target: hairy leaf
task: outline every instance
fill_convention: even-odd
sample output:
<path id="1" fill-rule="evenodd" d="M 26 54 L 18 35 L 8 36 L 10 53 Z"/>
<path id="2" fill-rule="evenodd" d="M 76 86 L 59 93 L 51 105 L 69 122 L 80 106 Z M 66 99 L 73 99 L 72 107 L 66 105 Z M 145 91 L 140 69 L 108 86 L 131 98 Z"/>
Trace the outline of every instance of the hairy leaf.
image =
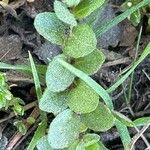
<path id="1" fill-rule="evenodd" d="M 66 23 L 72 26 L 76 26 L 77 24 L 77 23 L 76 19 L 75 19 L 73 14 L 71 14 L 67 7 L 64 3 L 61 2 L 56 0 L 54 3 L 54 10 L 58 18 L 65 23 Z"/>
<path id="2" fill-rule="evenodd" d="M 52 147 L 56 149 L 60 149 L 68 147 L 77 139 L 78 139 L 79 135 L 80 127 L 81 124 L 79 116 L 78 116 L 70 110 L 68 109 L 56 116 L 56 117 L 52 122 L 50 125 L 50 127 L 48 133 L 48 140 L 51 146 Z"/>
<path id="3" fill-rule="evenodd" d="M 93 31 L 87 24 L 82 24 L 84 25 L 79 25 L 73 28 L 72 32 L 70 36 L 65 43 L 64 52 L 65 53 L 71 57 L 76 58 L 83 57 L 89 54 L 96 49 L 96 45 L 97 43 L 95 35 Z"/>
<path id="4" fill-rule="evenodd" d="M 48 68 L 47 67 L 46 78 L 47 88 L 51 91 L 56 92 L 63 91 L 72 84 L 72 83 L 74 79 L 74 75 L 71 73 L 56 61 L 57 58 L 60 57 L 65 60 L 66 60 L 66 57 L 63 55 L 59 55 L 50 62 Z"/>
<path id="5" fill-rule="evenodd" d="M 104 4 L 105 0 L 84 0 L 80 2 L 78 6 L 77 5 L 73 11 L 73 15 L 74 14 L 76 18 L 80 19 L 84 18 L 89 15 L 94 11 Z"/>
<path id="6" fill-rule="evenodd" d="M 85 81 L 80 80 L 77 82 L 77 86 L 70 91 L 68 95 L 67 102 L 67 103 L 71 110 L 72 110 L 78 113 L 88 113 L 93 111 L 97 108 L 99 101 L 99 95 L 90 87 L 84 82 Z"/>
<path id="7" fill-rule="evenodd" d="M 44 111 L 47 112 L 55 114 L 55 115 L 61 112 L 67 108 L 66 101 L 66 93 L 56 93 L 52 92 L 48 89 L 46 89 L 39 103 L 39 108 Z"/>
<path id="8" fill-rule="evenodd" d="M 87 134 L 85 134 L 82 139 L 81 141 L 84 145 L 84 147 L 88 147 L 96 143 L 100 140 L 100 136 L 96 134 L 92 133 L 93 134 L 89 133 Z"/>
<path id="9" fill-rule="evenodd" d="M 109 108 L 110 109 L 112 110 L 113 109 L 113 105 L 112 100 L 107 91 L 100 85 L 96 82 L 90 77 L 86 74 L 80 70 L 76 68 L 70 64 L 61 59 L 56 60 L 64 67 L 72 73 L 81 79 L 85 82 L 102 98 Z"/>
<path id="10" fill-rule="evenodd" d="M 85 148 L 85 150 L 105 150 L 101 148 L 103 147 L 99 147 L 101 146 L 97 143 L 94 144 L 89 146 L 90 147 Z"/>
<path id="11" fill-rule="evenodd" d="M 104 62 L 105 60 L 105 55 L 99 50 L 97 49 L 93 51 L 93 52 L 86 56 L 81 58 L 77 58 L 75 61 L 75 62 L 74 66 L 79 69 L 86 73 L 86 74 L 91 75 L 97 72 L 100 68 Z"/>
<path id="12" fill-rule="evenodd" d="M 73 7 L 78 5 L 80 2 L 80 0 L 62 0 L 64 4 L 65 3 L 68 7 Z"/>
<path id="13" fill-rule="evenodd" d="M 64 41 L 65 31 L 67 27 L 67 26 L 63 24 L 64 23 L 60 21 L 54 13 L 48 12 L 43 12 L 45 13 L 41 13 L 36 16 L 34 23 L 34 25 L 39 34 L 43 36 L 46 39 L 51 42 L 55 44 L 62 45 L 63 45 Z"/>
<path id="14" fill-rule="evenodd" d="M 99 103 L 99 104 L 95 111 L 92 112 L 87 114 L 83 114 L 81 115 L 81 119 L 86 126 L 95 131 L 106 131 L 111 128 L 114 124 L 114 118 L 111 112 L 107 107 L 107 106 L 102 103 Z"/>
<path id="15" fill-rule="evenodd" d="M 48 141 L 48 137 L 47 136 L 43 136 L 38 142 L 37 145 L 37 149 L 40 150 L 54 150 L 50 145 Z"/>

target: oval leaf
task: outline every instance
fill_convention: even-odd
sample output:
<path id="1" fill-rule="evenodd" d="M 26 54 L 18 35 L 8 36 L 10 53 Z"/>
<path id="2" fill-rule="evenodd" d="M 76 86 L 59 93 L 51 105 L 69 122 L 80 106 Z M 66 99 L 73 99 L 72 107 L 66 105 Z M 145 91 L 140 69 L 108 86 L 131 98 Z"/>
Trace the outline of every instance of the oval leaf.
<path id="1" fill-rule="evenodd" d="M 92 112 L 87 114 L 83 114 L 81 115 L 81 119 L 86 126 L 91 129 L 95 131 L 106 131 L 111 128 L 114 124 L 114 118 L 111 112 L 107 107 L 107 106 L 102 103 L 99 103 L 99 104 L 95 111 Z"/>
<path id="2" fill-rule="evenodd" d="M 60 57 L 65 60 L 66 60 L 66 57 L 64 55 L 60 55 L 56 57 L 49 63 L 48 69 L 47 67 L 46 77 L 46 81 L 47 87 L 50 91 L 57 92 L 63 91 L 72 84 L 72 83 L 74 79 L 74 75 L 60 64 L 56 59 L 59 57 Z"/>
<path id="3" fill-rule="evenodd" d="M 105 55 L 99 50 L 97 49 L 93 51 L 93 52 L 86 56 L 81 58 L 77 58 L 75 61 L 74 66 L 79 69 L 86 73 L 86 74 L 91 75 L 97 72 L 100 68 L 104 62 L 105 60 Z"/>
<path id="4" fill-rule="evenodd" d="M 68 147 L 77 139 L 78 139 L 79 135 L 80 126 L 81 122 L 80 121 L 79 116 L 78 116 L 70 110 L 68 109 L 56 116 L 56 117 L 52 122 L 50 125 L 50 127 L 48 133 L 48 140 L 50 145 L 55 149 L 62 149 Z"/>
<path id="5" fill-rule="evenodd" d="M 67 108 L 66 101 L 66 93 L 56 93 L 52 92 L 48 89 L 46 89 L 40 100 L 39 104 L 39 108 L 44 111 L 47 112 L 55 114 L 55 115 L 61 112 Z"/>
<path id="6" fill-rule="evenodd" d="M 48 137 L 46 136 L 42 137 L 38 142 L 37 145 L 37 149 L 40 150 L 54 150 L 50 145 L 48 141 Z"/>
<path id="7" fill-rule="evenodd" d="M 103 149 L 102 149 L 98 143 L 94 143 L 96 144 L 90 145 L 90 146 L 85 148 L 85 150 L 105 150 Z"/>
<path id="8" fill-rule="evenodd" d="M 70 13 L 67 7 L 64 3 L 61 2 L 56 0 L 54 3 L 54 10 L 58 18 L 65 23 L 66 23 L 72 26 L 76 26 L 77 24 L 77 23 L 76 19 L 75 19 L 73 14 Z"/>
<path id="9" fill-rule="evenodd" d="M 104 4 L 105 0 L 84 0 L 80 2 L 78 6 L 77 5 L 73 11 L 73 15 L 74 14 L 76 18 L 80 19 L 84 18 L 89 15 L 94 11 Z"/>
<path id="10" fill-rule="evenodd" d="M 97 39 L 96 41 L 95 33 L 93 31 L 88 25 L 84 24 L 85 25 L 80 25 L 73 28 L 71 35 L 67 40 L 65 43 L 64 52 L 65 53 L 71 57 L 76 58 L 83 57 L 89 54 L 96 49 Z"/>
<path id="11" fill-rule="evenodd" d="M 64 4 L 65 3 L 68 7 L 73 7 L 74 5 L 74 7 L 78 5 L 80 2 L 80 0 L 62 0 Z"/>
<path id="12" fill-rule="evenodd" d="M 90 87 L 84 82 L 84 81 L 80 80 L 77 82 L 77 86 L 69 92 L 67 99 L 67 103 L 71 110 L 76 112 L 79 113 L 88 113 L 93 111 L 97 108 L 99 101 L 99 95 Z"/>
<path id="13" fill-rule="evenodd" d="M 92 133 L 94 134 L 85 134 L 83 137 L 81 142 L 84 143 L 84 147 L 88 147 L 96 143 L 100 140 L 100 136 L 96 134 Z"/>
<path id="14" fill-rule="evenodd" d="M 54 13 L 46 12 L 42 13 L 41 13 L 36 16 L 34 23 L 34 25 L 39 34 L 43 36 L 46 39 L 51 42 L 55 44 L 62 45 L 64 42 L 65 31 L 67 27 L 67 26 L 62 23 L 57 17 Z"/>

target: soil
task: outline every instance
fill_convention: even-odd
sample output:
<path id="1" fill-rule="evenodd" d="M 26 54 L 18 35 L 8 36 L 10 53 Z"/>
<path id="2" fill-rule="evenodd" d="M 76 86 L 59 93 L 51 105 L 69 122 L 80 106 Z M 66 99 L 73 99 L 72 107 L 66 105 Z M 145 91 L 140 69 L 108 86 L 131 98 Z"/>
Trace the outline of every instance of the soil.
<path id="1" fill-rule="evenodd" d="M 46 11 L 53 11 L 53 1 L 49 0 L 11 0 L 8 8 L 6 9 L 0 6 L 0 61 L 12 64 L 28 64 L 28 52 L 30 50 L 37 64 L 47 64 L 48 62 L 47 58 L 52 58 L 61 52 L 60 47 L 52 44 L 41 37 L 36 31 L 33 25 L 34 18 L 38 13 Z M 147 19 L 146 16 L 141 22 L 139 26 L 135 28 L 127 19 L 99 38 L 98 41 L 98 47 L 102 48 L 107 57 L 106 61 L 103 66 L 93 77 L 93 78 L 105 88 L 109 87 L 117 78 L 120 73 L 120 71 L 128 67 L 133 61 L 135 54 L 135 49 L 140 26 L 143 25 L 143 29 L 142 38 L 140 43 L 139 54 L 141 53 L 150 40 L 150 33 L 147 29 L 145 23 Z M 125 103 L 124 92 L 127 92 L 129 80 L 126 81 L 124 85 L 124 90 L 120 86 L 112 95 L 116 110 L 121 112 L 132 119 L 145 116 L 150 116 L 150 55 L 136 68 L 134 75 L 133 86 L 130 106 L 134 113 L 134 115 L 130 113 Z M 16 129 L 13 125 L 14 119 L 21 119 L 19 118 L 12 118 L 0 124 L 0 150 L 25 150 L 37 126 L 31 126 L 26 136 L 15 135 L 18 133 Z M 19 73 L 15 71 L 3 70 L 6 74 L 12 92 L 14 96 L 22 98 L 25 102 L 26 105 L 36 100 L 35 92 L 33 82 L 31 77 L 22 73 Z M 122 150 L 123 148 L 120 138 L 114 127 L 111 130 L 105 133 L 100 133 L 102 140 L 110 150 Z M 106 21 L 112 19 L 116 14 L 120 13 L 118 6 L 124 1 L 111 0 L 109 4 L 101 15 L 99 14 L 95 27 L 100 24 L 101 20 Z M 136 150 L 144 150 L 146 147 L 143 141 L 140 139 L 136 144 Z M 0 120 L 8 116 L 11 112 L 0 111 Z M 32 107 L 25 113 L 24 119 L 29 116 L 33 109 Z M 149 129 L 144 134 L 150 142 Z M 129 130 L 132 136 L 136 134 L 136 130 Z M 20 136 L 19 143 L 13 140 Z"/>

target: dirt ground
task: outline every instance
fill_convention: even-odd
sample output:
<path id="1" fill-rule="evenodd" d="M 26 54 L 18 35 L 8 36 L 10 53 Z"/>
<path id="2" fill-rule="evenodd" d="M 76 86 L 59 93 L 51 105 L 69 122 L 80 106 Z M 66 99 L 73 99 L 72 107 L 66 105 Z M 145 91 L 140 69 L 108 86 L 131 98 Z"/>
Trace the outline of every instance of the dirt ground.
<path id="1" fill-rule="evenodd" d="M 0 7 L 0 61 L 12 64 L 28 64 L 28 51 L 31 51 L 37 64 L 48 64 L 47 57 L 51 58 L 62 52 L 59 47 L 50 43 L 42 38 L 36 31 L 33 25 L 34 18 L 39 13 L 45 11 L 53 11 L 53 1 L 51 0 L 30 0 L 11 0 L 8 8 Z M 107 57 L 106 61 L 103 66 L 93 77 L 96 81 L 106 88 L 110 86 L 114 82 L 121 71 L 129 66 L 133 62 L 135 54 L 135 49 L 141 24 L 143 27 L 142 37 L 140 43 L 139 54 L 141 53 L 150 40 L 150 32 L 146 24 L 148 18 L 144 17 L 139 26 L 135 28 L 127 19 L 115 27 L 98 39 L 98 48 L 102 47 Z M 128 88 L 129 79 L 124 83 L 123 88 L 118 89 L 112 93 L 113 100 L 115 105 L 115 109 L 121 112 L 132 119 L 145 116 L 150 116 L 150 55 L 141 63 L 135 71 L 134 76 L 133 85 L 130 108 L 132 109 L 133 113 L 131 113 L 126 105 L 124 94 Z M 13 125 L 14 117 L 0 124 L 0 150 L 25 150 L 36 128 L 36 126 L 31 127 L 26 136 L 20 138 L 16 144 L 16 138 L 20 137 L 16 129 Z M 3 70 L 6 73 L 12 93 L 16 96 L 22 98 L 25 102 L 27 104 L 31 103 L 36 100 L 32 78 L 22 73 L 19 73 L 15 71 Z M 102 140 L 110 150 L 119 150 L 123 149 L 119 136 L 115 128 L 113 128 L 105 133 L 100 133 Z M 100 23 L 99 19 L 106 21 L 111 19 L 120 12 L 117 6 L 121 5 L 121 1 L 113 0 L 100 16 L 95 26 L 96 26 Z M 145 150 L 145 143 L 140 139 L 136 144 L 136 150 Z M 8 116 L 10 112 L 0 111 L 0 120 Z M 145 133 L 145 137 L 150 141 L 150 127 Z M 24 115 L 25 119 L 29 116 L 33 108 L 32 108 Z M 129 131 L 133 135 L 137 132 L 133 129 Z"/>

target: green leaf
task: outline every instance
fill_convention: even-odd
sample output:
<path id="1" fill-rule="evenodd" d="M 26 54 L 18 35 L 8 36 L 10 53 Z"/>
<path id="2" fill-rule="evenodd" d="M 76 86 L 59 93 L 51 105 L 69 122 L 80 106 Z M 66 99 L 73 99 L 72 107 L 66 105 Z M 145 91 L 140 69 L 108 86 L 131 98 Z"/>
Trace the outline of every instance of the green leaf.
<path id="1" fill-rule="evenodd" d="M 61 112 L 67 108 L 66 101 L 66 93 L 56 93 L 52 92 L 48 89 L 46 89 L 40 101 L 39 106 L 40 109 L 46 112 L 52 113 L 56 115 L 57 114 Z"/>
<path id="2" fill-rule="evenodd" d="M 137 126 L 143 126 L 148 124 L 149 122 L 150 124 L 150 117 L 141 117 L 143 118 L 139 118 L 133 121 L 134 125 Z"/>
<path id="3" fill-rule="evenodd" d="M 36 146 L 38 150 L 54 150 L 50 145 L 48 141 L 48 137 L 47 136 L 43 136 L 37 143 L 37 146 Z"/>
<path id="4" fill-rule="evenodd" d="M 27 149 L 28 150 L 34 150 L 35 146 L 36 146 L 38 141 L 39 141 L 39 139 L 45 135 L 47 126 L 47 120 L 43 120 L 39 125 L 37 129 L 34 134 L 34 136 L 33 136 L 31 141 Z"/>
<path id="5" fill-rule="evenodd" d="M 98 149 L 101 150 L 108 150 L 105 146 L 100 140 L 98 143 L 100 148 Z"/>
<path id="6" fill-rule="evenodd" d="M 78 113 L 88 113 L 93 111 L 97 108 L 99 101 L 99 95 L 83 81 L 82 80 L 78 80 L 76 87 L 71 90 L 68 94 L 67 101 L 67 103 L 71 110 Z"/>
<path id="7" fill-rule="evenodd" d="M 73 14 L 71 14 L 66 5 L 60 1 L 55 0 L 57 1 L 54 2 L 54 10 L 58 18 L 63 22 L 69 24 L 67 25 L 76 26 L 77 24 L 77 23 L 76 19 L 75 19 Z"/>
<path id="8" fill-rule="evenodd" d="M 103 150 L 105 149 L 101 149 L 100 145 L 98 143 L 94 143 L 96 144 L 91 145 L 84 150 Z"/>
<path id="9" fill-rule="evenodd" d="M 107 106 L 102 103 L 99 103 L 99 104 L 95 111 L 92 112 L 87 114 L 83 114 L 81 115 L 81 119 L 86 126 L 91 129 L 95 131 L 106 131 L 110 129 L 114 124 L 114 118 L 111 112 L 107 107 Z"/>
<path id="10" fill-rule="evenodd" d="M 76 148 L 79 142 L 79 140 L 75 140 L 75 142 L 66 150 L 76 150 Z"/>
<path id="11" fill-rule="evenodd" d="M 130 148 L 128 147 L 131 142 L 131 138 L 128 130 L 126 126 L 127 125 L 125 125 L 118 120 L 115 120 L 115 124 L 119 133 L 121 140 L 123 144 L 125 150 L 128 150 Z"/>
<path id="12" fill-rule="evenodd" d="M 99 50 L 97 49 L 93 51 L 93 52 L 86 56 L 81 58 L 77 58 L 75 61 L 74 66 L 79 69 L 86 73 L 86 74 L 91 75 L 97 72 L 100 68 L 104 62 L 105 60 L 105 55 Z"/>
<path id="13" fill-rule="evenodd" d="M 65 53 L 71 57 L 76 58 L 83 57 L 89 54 L 96 49 L 96 47 L 97 41 L 94 33 L 92 29 L 86 24 L 81 24 L 83 25 L 79 25 L 73 28 L 72 32 L 70 36 L 66 41 L 65 43 L 64 52 Z"/>
<path id="14" fill-rule="evenodd" d="M 73 11 L 73 15 L 74 14 L 76 18 L 80 19 L 84 18 L 89 15 L 97 9 L 104 4 L 105 0 L 84 0 L 82 1 L 77 5 Z"/>
<path id="15" fill-rule="evenodd" d="M 71 85 L 74 80 L 74 75 L 71 73 L 56 61 L 56 60 L 58 57 L 64 59 L 62 60 L 66 60 L 66 57 L 63 55 L 58 55 L 60 56 L 56 56 L 49 64 L 48 69 L 47 67 L 46 77 L 46 81 L 47 87 L 50 91 L 57 92 L 63 91 L 68 87 Z"/>
<path id="16" fill-rule="evenodd" d="M 52 148 L 53 147 L 55 149 L 61 149 L 69 147 L 77 138 L 78 140 L 79 135 L 80 127 L 81 124 L 79 116 L 78 116 L 70 110 L 68 109 L 66 110 L 65 110 L 58 115 L 56 117 L 52 122 L 50 125 L 50 127 L 48 133 L 48 140 Z"/>
<path id="17" fill-rule="evenodd" d="M 55 14 L 56 13 L 47 12 L 43 12 L 45 13 L 41 13 L 36 16 L 34 23 L 34 25 L 39 34 L 43 36 L 46 39 L 51 42 L 55 44 L 62 45 L 63 45 L 64 41 L 65 33 L 65 29 L 66 31 L 67 26 L 63 24 L 64 23 L 60 21 Z"/>
<path id="18" fill-rule="evenodd" d="M 96 93 L 100 95 L 100 96 L 111 110 L 113 109 L 113 105 L 111 97 L 109 95 L 105 89 L 100 85 L 96 82 L 90 77 L 86 74 L 80 70 L 76 68 L 68 63 L 61 59 L 57 59 L 58 62 L 64 67 L 72 73 L 81 79 L 91 87 Z"/>
<path id="19" fill-rule="evenodd" d="M 114 116 L 121 122 L 125 125 L 131 127 L 135 126 L 134 125 L 134 123 L 128 118 L 122 114 L 116 111 L 113 111 Z"/>
<path id="20" fill-rule="evenodd" d="M 131 14 L 129 18 L 134 26 L 136 26 L 140 23 L 141 19 L 141 14 L 140 10 L 139 10 L 135 11 L 135 12 Z"/>
<path id="21" fill-rule="evenodd" d="M 100 136 L 96 134 L 92 133 L 93 134 L 90 133 L 88 133 L 84 135 L 81 141 L 84 145 L 84 147 L 88 147 L 96 143 L 100 140 Z"/>
<path id="22" fill-rule="evenodd" d="M 62 0 L 63 4 L 64 3 L 69 7 L 73 7 L 77 6 L 80 2 L 80 0 Z"/>

